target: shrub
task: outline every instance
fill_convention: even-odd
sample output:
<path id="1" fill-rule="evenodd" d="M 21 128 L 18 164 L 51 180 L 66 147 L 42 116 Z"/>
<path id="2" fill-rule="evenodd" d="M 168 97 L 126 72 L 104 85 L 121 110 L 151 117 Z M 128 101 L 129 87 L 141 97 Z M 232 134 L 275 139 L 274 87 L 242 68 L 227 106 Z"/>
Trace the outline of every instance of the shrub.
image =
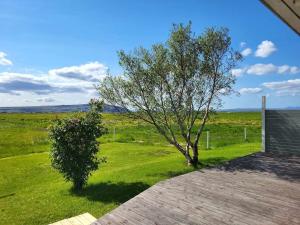
<path id="1" fill-rule="evenodd" d="M 75 114 L 70 118 L 57 119 L 51 124 L 49 135 L 51 142 L 51 162 L 53 167 L 63 174 L 64 178 L 68 181 L 73 182 L 74 189 L 78 190 L 82 189 L 92 171 L 97 170 L 100 162 L 106 161 L 102 158 L 97 158 L 97 154 L 99 150 L 99 143 L 96 139 L 102 135 L 107 131 L 102 125 L 102 119 L 101 115 L 103 103 L 92 99 L 89 104 L 91 109 L 86 113 L 79 113 Z"/>

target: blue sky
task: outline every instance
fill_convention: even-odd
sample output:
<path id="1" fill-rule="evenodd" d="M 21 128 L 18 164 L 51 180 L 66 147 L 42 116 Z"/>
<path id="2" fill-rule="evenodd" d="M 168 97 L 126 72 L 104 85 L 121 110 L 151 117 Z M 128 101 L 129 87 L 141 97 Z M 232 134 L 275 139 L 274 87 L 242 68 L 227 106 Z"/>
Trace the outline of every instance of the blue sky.
<path id="1" fill-rule="evenodd" d="M 232 47 L 243 52 L 245 58 L 233 72 L 237 77 L 235 89 L 242 94 L 224 98 L 224 108 L 237 108 L 260 107 L 261 95 L 267 95 L 267 107 L 276 107 L 300 106 L 300 37 L 258 1 L 230 1 L 168 0 L 160 1 L 156 0 L 148 1 L 129 0 L 125 1 L 105 1 L 95 0 L 77 1 L 55 0 L 48 1 L 32 0 L 17 1 L 13 0 L 0 0 L 0 106 L 48 105 L 85 103 L 96 94 L 93 87 L 96 79 L 103 79 L 108 68 L 113 75 L 120 75 L 122 71 L 118 64 L 118 58 L 116 52 L 121 49 L 129 51 L 139 46 L 148 47 L 157 42 L 163 42 L 167 39 L 172 23 L 186 23 L 191 20 L 193 24 L 193 31 L 199 34 L 207 27 L 214 26 L 224 26 L 229 28 L 232 39 Z"/>

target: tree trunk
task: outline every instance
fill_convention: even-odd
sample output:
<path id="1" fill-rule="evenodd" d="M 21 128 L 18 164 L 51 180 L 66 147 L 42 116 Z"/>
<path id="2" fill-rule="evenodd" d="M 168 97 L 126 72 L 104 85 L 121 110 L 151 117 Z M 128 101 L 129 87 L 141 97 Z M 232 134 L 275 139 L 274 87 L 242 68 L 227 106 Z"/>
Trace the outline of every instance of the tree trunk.
<path id="1" fill-rule="evenodd" d="M 188 143 L 185 149 L 181 147 L 182 146 L 177 143 L 171 142 L 169 143 L 173 145 L 185 156 L 185 157 L 187 161 L 187 163 L 190 167 L 191 166 L 197 167 L 198 161 L 198 147 L 195 148 L 195 147 L 192 148 L 193 152 L 193 157 L 191 157 L 189 149 L 190 149 L 190 145 Z"/>
<path id="2" fill-rule="evenodd" d="M 189 153 L 185 154 L 185 158 L 186 158 L 188 166 L 198 167 L 197 166 L 199 161 L 198 158 L 198 149 L 196 149 L 196 152 L 193 147 L 193 157 L 191 157 Z"/>
<path id="3" fill-rule="evenodd" d="M 193 160 L 189 154 L 188 152 L 186 155 L 185 153 L 185 157 L 187 161 L 188 166 L 192 166 L 193 164 Z"/>
<path id="4" fill-rule="evenodd" d="M 193 157 L 192 162 L 193 160 L 193 166 L 196 167 L 197 167 L 199 162 L 198 155 L 198 147 L 196 144 L 193 148 Z"/>
<path id="5" fill-rule="evenodd" d="M 84 183 L 84 182 L 80 180 L 76 180 L 74 181 L 73 182 L 73 187 L 75 191 L 81 191 L 83 189 Z"/>
<path id="6" fill-rule="evenodd" d="M 184 155 L 187 161 L 188 166 L 191 166 L 192 164 L 192 159 L 190 155 L 189 148 L 190 150 L 190 145 L 188 144 L 187 143 L 185 151 L 185 155 Z"/>

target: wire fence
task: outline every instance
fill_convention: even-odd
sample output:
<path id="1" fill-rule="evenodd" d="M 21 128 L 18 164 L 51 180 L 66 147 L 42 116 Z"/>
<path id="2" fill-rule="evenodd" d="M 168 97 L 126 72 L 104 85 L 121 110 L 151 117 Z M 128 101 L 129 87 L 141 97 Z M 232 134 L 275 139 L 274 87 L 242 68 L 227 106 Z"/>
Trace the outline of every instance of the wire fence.
<path id="1" fill-rule="evenodd" d="M 199 148 L 202 149 L 207 149 L 207 150 L 221 147 L 230 145 L 248 143 L 257 143 L 261 142 L 261 131 L 259 127 L 235 127 L 231 129 L 225 130 L 219 129 L 208 129 L 202 132 L 199 143 Z M 160 144 L 168 144 L 164 138 L 154 128 L 134 129 L 117 127 L 113 127 L 108 130 L 108 134 L 103 137 L 102 141 L 107 142 L 132 143 Z M 180 135 L 176 135 L 179 136 L 179 142 L 184 142 Z"/>

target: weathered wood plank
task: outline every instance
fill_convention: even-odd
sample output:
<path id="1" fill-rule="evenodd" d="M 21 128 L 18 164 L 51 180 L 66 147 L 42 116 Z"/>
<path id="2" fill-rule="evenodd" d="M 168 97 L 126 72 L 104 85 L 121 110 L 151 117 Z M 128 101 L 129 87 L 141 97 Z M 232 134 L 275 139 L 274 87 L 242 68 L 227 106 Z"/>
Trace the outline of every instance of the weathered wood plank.
<path id="1" fill-rule="evenodd" d="M 83 225 L 80 221 L 79 219 L 78 221 L 78 217 L 74 217 L 67 219 L 72 225 Z"/>
<path id="2" fill-rule="evenodd" d="M 89 214 L 89 213 L 86 213 L 73 217 L 66 219 L 50 224 L 51 225 L 89 225 L 97 220 L 96 219 L 96 218 Z"/>
<path id="3" fill-rule="evenodd" d="M 90 223 L 91 223 L 97 220 L 96 219 L 96 218 L 90 214 L 89 213 L 85 213 L 78 216 L 83 217 Z"/>
<path id="4" fill-rule="evenodd" d="M 246 182 L 242 181 L 243 177 L 235 175 L 231 175 L 229 176 L 224 173 L 220 172 L 220 174 L 210 173 L 203 173 L 199 176 L 191 174 L 190 178 L 183 177 L 182 179 L 170 180 L 170 182 L 179 182 L 184 183 L 189 182 L 195 185 L 200 185 L 201 187 L 216 188 L 221 190 L 225 188 L 231 189 L 235 189 L 235 193 L 236 192 L 258 199 L 270 201 L 292 207 L 297 207 L 300 199 L 300 189 L 299 185 L 292 184 L 284 187 L 284 185 L 280 185 L 276 182 L 265 182 L 267 179 L 258 183 L 252 182 Z M 250 175 L 253 179 L 253 174 Z M 273 181 L 277 181 L 274 178 Z M 222 179 L 218 178 L 222 177 Z"/>
<path id="5" fill-rule="evenodd" d="M 278 215 L 273 215 L 273 208 L 269 208 L 270 205 L 264 204 L 262 202 L 254 200 L 245 196 L 235 193 L 229 192 L 225 189 L 219 191 L 217 190 L 212 190 L 201 187 L 196 187 L 198 191 L 198 194 L 194 195 L 195 191 L 193 190 L 188 190 L 185 194 L 185 199 L 187 199 L 190 204 L 196 204 L 199 202 L 205 202 L 209 205 L 214 206 L 220 210 L 224 208 L 226 209 L 226 213 L 233 215 L 231 216 L 238 215 L 242 215 L 242 220 L 254 218 L 253 219 L 250 224 L 256 224 L 255 222 L 256 218 L 261 216 L 259 224 L 263 221 L 266 225 L 269 220 L 275 217 L 277 221 L 283 218 Z M 168 193 L 173 192 L 174 196 L 178 196 L 182 191 L 177 189 L 168 190 Z M 164 190 L 164 187 L 160 187 L 160 188 Z"/>
<path id="6" fill-rule="evenodd" d="M 267 225 L 300 225 L 300 181 L 297 175 L 300 171 L 299 163 L 300 157 L 292 156 L 289 158 L 280 160 L 274 156 L 268 156 L 262 154 L 257 157 L 250 156 L 247 158 L 230 164 L 224 169 L 208 169 L 201 171 L 196 171 L 160 182 L 153 186 L 96 221 L 94 224 L 107 225 L 105 224 L 128 225 L 142 224 L 149 225 L 169 225 L 173 224 L 184 225 L 196 225 L 200 224 L 207 225 L 258 225 L 262 224 Z M 284 177 L 285 172 L 289 175 Z"/>

